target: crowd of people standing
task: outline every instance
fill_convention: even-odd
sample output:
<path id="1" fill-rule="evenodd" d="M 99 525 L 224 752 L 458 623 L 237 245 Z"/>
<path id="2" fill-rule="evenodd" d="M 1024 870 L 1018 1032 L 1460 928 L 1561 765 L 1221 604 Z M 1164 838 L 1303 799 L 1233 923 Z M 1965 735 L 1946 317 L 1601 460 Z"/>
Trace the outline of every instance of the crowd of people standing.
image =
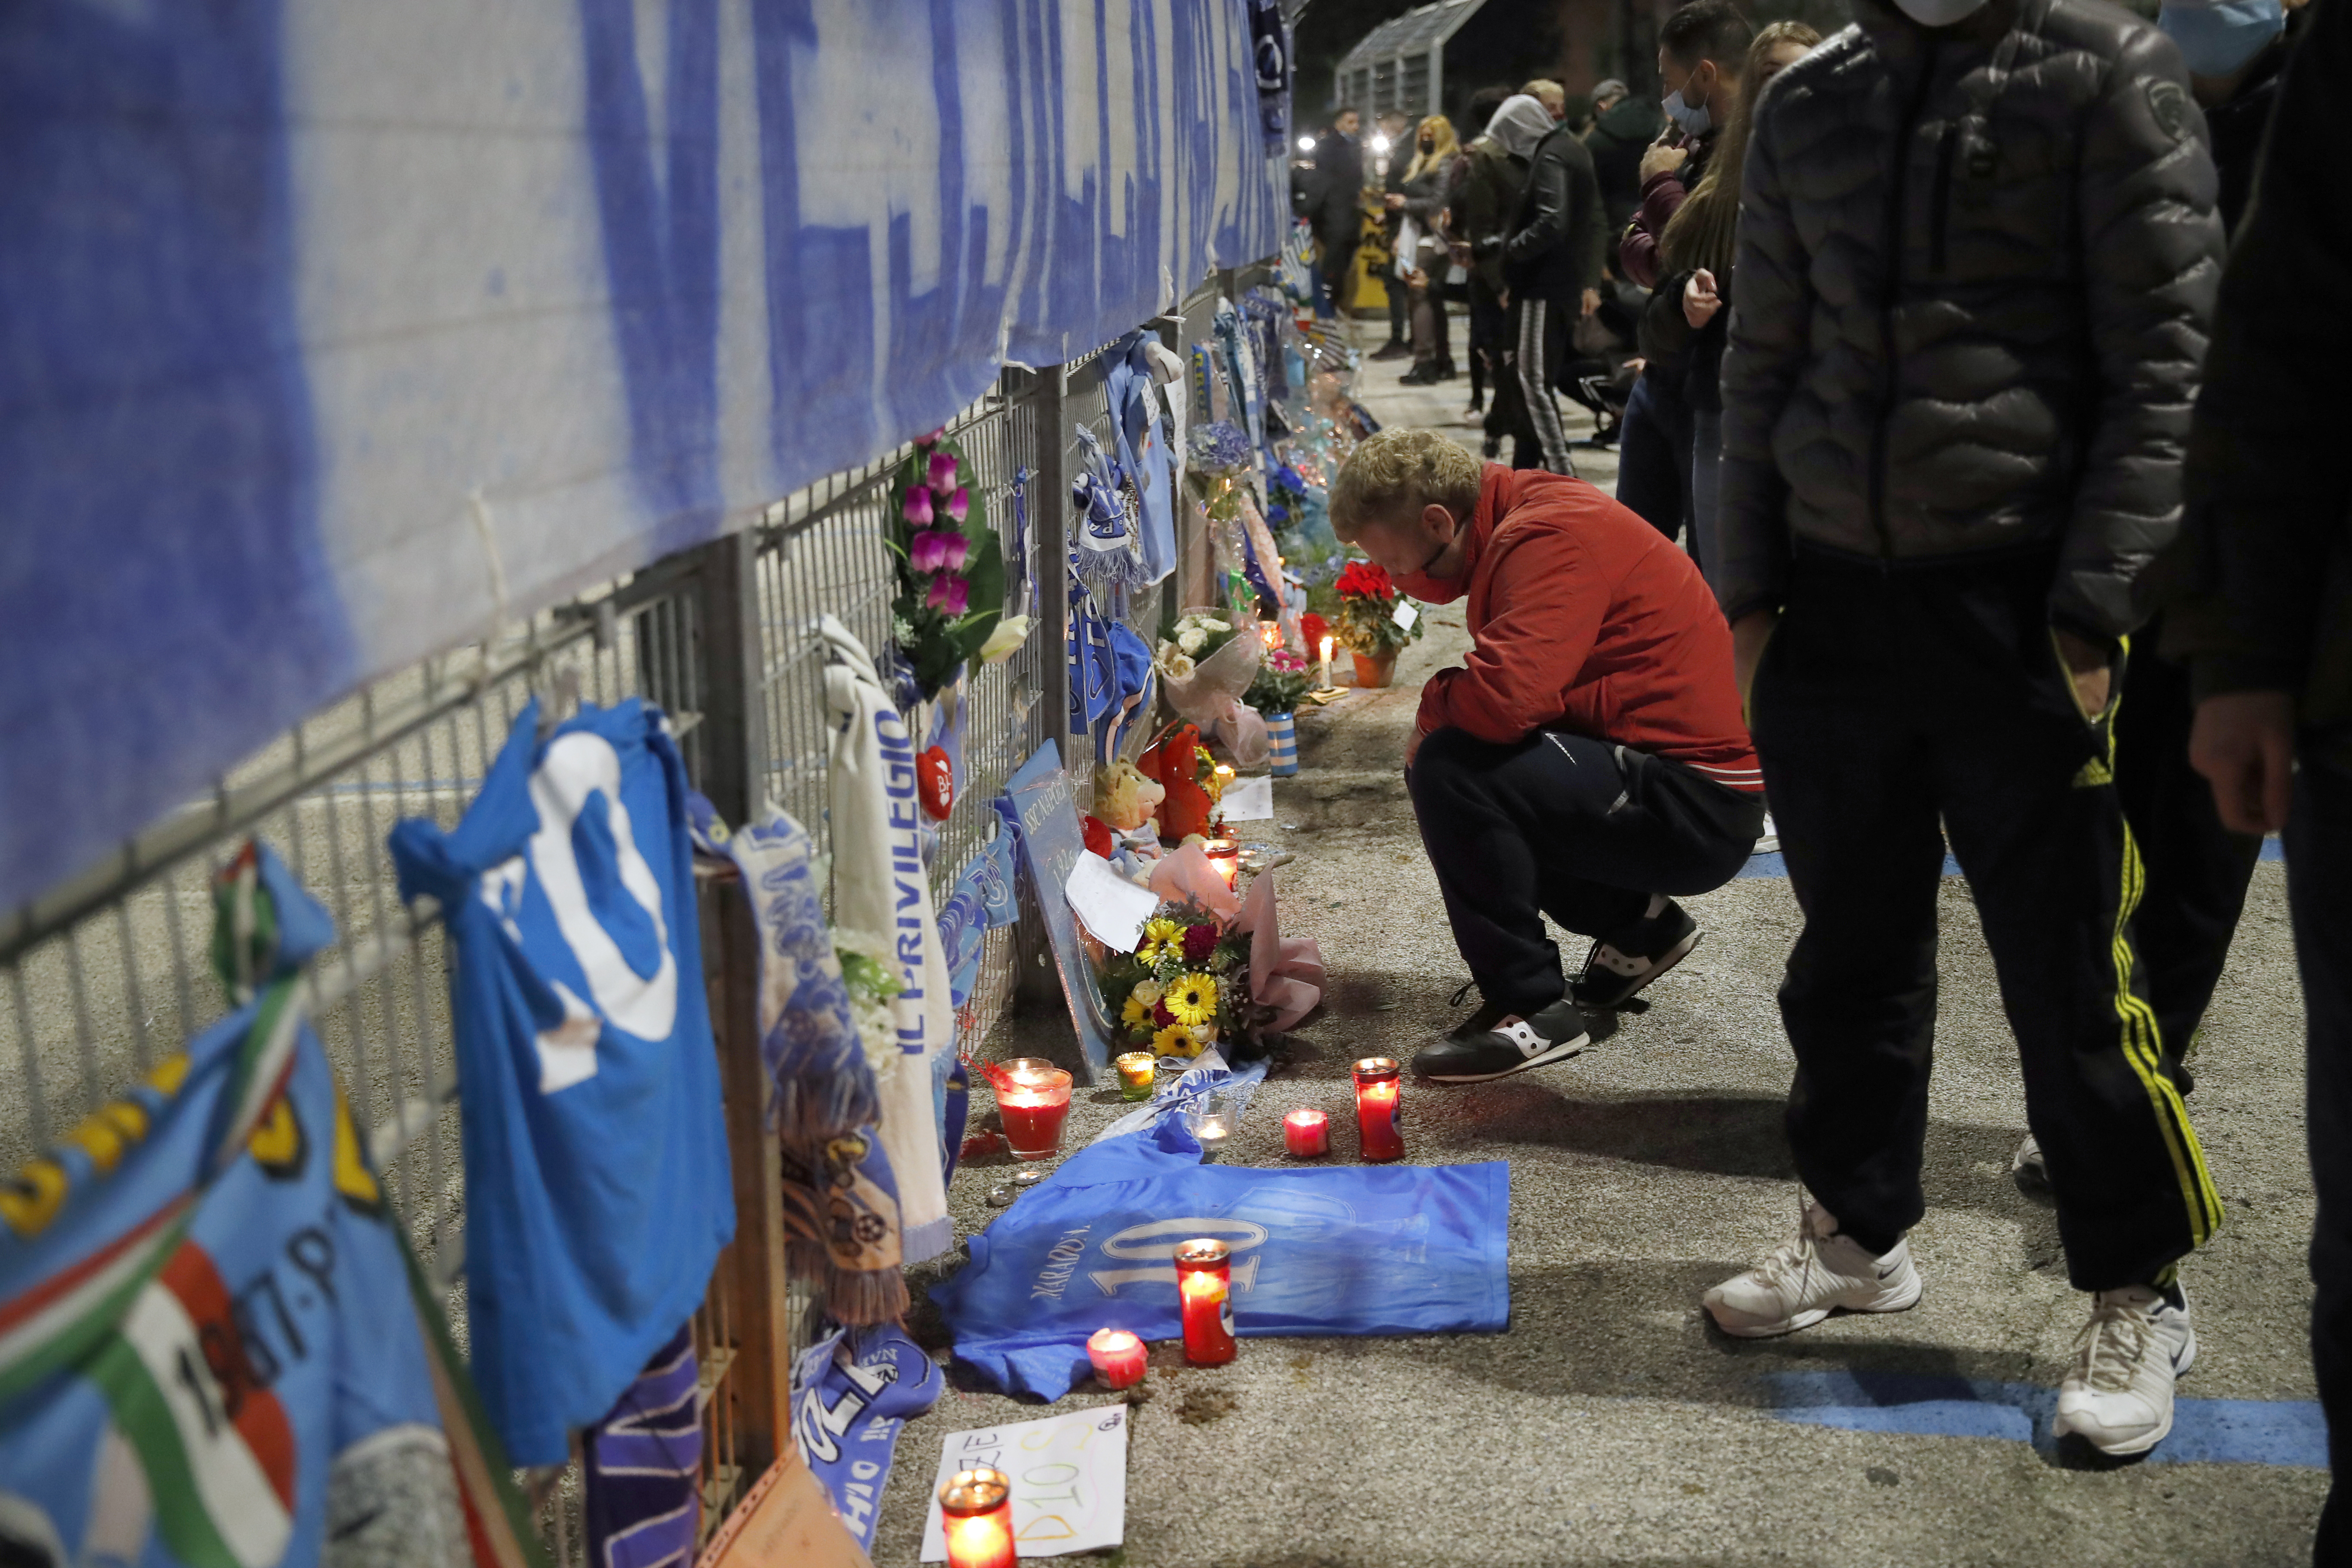
<path id="1" fill-rule="evenodd" d="M 1803 921 L 1779 998 L 1796 1067 L 1786 1125 L 1807 1200 L 1796 1238 L 1704 1297 L 1718 1329 L 1748 1337 L 1795 1332 L 1838 1311 L 1900 1311 L 1921 1296 L 1905 1237 L 1927 1213 L 1920 1178 L 1936 1005 L 1937 889 L 1948 847 L 1968 876 L 2021 1059 L 2030 1130 L 2016 1166 L 2053 1197 L 2072 1283 L 2091 1299 L 2055 1427 L 2108 1456 L 2147 1453 L 2170 1432 L 2174 1384 L 2198 1352 L 2181 1268 L 2223 1220 L 2189 1112 L 2190 1058 L 2266 832 L 2284 831 L 2308 1025 L 2315 1362 L 2339 1474 L 2352 1451 L 2352 487 L 2327 454 L 2352 181 L 2327 95 L 2352 58 L 2350 0 L 2166 0 L 2154 25 L 2101 0 L 1851 0 L 1857 22 L 1827 40 L 1798 22 L 1756 26 L 1734 0 L 1691 0 L 1662 24 L 1657 113 L 1603 82 L 1580 130 L 1549 81 L 1474 100 L 1475 137 L 1431 116 L 1385 202 L 1402 233 L 1396 341 L 1423 384 L 1450 377 L 1444 279 L 1461 268 L 1491 458 L 1514 439 L 1514 473 L 1425 432 L 1375 437 L 1334 485 L 1333 525 L 1426 599 L 1466 598 L 1475 654 L 1426 688 L 1406 774 L 1480 1012 L 1415 1061 L 1437 1083 L 1473 1083 L 1557 1061 L 1582 1047 L 1589 1022 L 1669 972 L 1698 935 L 1674 899 L 1717 887 L 1752 843 L 1769 797 Z M 1578 484 L 1553 400 L 1564 363 L 1631 331 L 1617 496 Z M 1345 278 L 1360 170 L 1343 114 L 1315 210 L 1328 286 Z M 2352 1506 L 2329 1501 L 2317 1560 L 2352 1562 Z M 1595 942 L 1581 973 L 1563 976 L 1542 916 Z"/>

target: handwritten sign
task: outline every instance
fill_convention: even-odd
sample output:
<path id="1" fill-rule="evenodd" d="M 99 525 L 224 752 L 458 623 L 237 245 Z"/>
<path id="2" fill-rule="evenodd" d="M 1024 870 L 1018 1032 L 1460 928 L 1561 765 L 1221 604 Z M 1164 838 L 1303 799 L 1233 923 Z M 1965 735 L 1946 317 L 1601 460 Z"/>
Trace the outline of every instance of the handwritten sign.
<path id="1" fill-rule="evenodd" d="M 1086 1082 L 1094 1083 L 1108 1070 L 1116 1027 L 1095 978 L 1095 971 L 1065 889 L 1086 849 L 1071 787 L 1055 742 L 1047 741 L 1008 780 L 1006 790 L 1017 823 L 1021 853 L 1038 902 L 1083 1055 Z"/>
<path id="2" fill-rule="evenodd" d="M 957 1472 L 980 1466 L 1000 1470 L 1011 1479 L 1016 1550 L 1023 1560 L 1092 1552 L 1123 1543 L 1129 1407 L 1121 1402 L 1044 1419 L 949 1435 L 933 1489 Z M 941 1516 L 936 1500 L 930 1505 L 921 1556 L 923 1563 L 945 1562 L 947 1556 Z"/>
<path id="3" fill-rule="evenodd" d="M 1420 616 L 1419 608 L 1410 601 L 1400 598 L 1392 614 L 1392 620 L 1399 627 L 1409 632 L 1412 629 Z"/>

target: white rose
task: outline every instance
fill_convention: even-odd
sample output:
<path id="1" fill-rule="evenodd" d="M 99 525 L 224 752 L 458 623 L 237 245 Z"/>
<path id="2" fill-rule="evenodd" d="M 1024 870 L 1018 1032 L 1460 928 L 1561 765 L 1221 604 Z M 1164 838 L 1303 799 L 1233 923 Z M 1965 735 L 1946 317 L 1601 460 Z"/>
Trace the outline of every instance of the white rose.
<path id="1" fill-rule="evenodd" d="M 1147 979 L 1139 983 L 1132 988 L 1131 995 L 1148 1008 L 1160 1002 L 1164 994 L 1164 987 L 1156 980 Z"/>
<path id="2" fill-rule="evenodd" d="M 1230 631 L 1232 627 L 1229 622 L 1202 616 L 1200 623 L 1207 631 L 1221 632 Z"/>
<path id="3" fill-rule="evenodd" d="M 1177 651 L 1160 659 L 1161 672 L 1171 679 L 1181 681 L 1192 679 L 1196 669 L 1195 661 L 1185 654 Z"/>
<path id="4" fill-rule="evenodd" d="M 1177 640 L 1181 651 L 1187 655 L 1198 654 L 1206 643 L 1206 632 L 1197 627 L 1183 630 Z"/>
<path id="5" fill-rule="evenodd" d="M 1191 1026 L 1189 1032 L 1195 1042 L 1205 1047 L 1217 1043 L 1218 1033 L 1214 1024 L 1202 1024 Z"/>

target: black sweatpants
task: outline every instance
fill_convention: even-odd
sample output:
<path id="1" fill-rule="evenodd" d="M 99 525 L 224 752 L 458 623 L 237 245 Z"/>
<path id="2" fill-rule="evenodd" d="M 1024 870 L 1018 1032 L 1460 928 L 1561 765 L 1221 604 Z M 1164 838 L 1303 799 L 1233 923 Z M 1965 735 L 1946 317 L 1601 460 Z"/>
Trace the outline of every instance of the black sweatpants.
<path id="1" fill-rule="evenodd" d="M 1544 914 L 1572 932 L 1606 940 L 1642 919 L 1653 894 L 1686 895 L 1714 890 L 1738 872 L 1760 833 L 1764 805 L 1759 795 L 1732 789 L 1679 763 L 1577 734 L 1543 731 L 1513 744 L 1493 744 L 1450 727 L 1425 738 L 1406 779 L 1456 943 L 1485 1000 L 1526 1016 L 1559 999 L 1567 991 L 1558 949 L 1545 933 Z"/>
<path id="2" fill-rule="evenodd" d="M 2054 564 L 2048 553 L 1898 568 L 1799 548 L 1787 605 L 1755 679 L 1750 715 L 1783 851 L 1805 925 L 1789 962 L 1780 1004 L 1798 1064 L 1786 1121 L 1804 1184 L 1865 1247 L 1883 1251 L 1925 1214 L 1920 1181 L 1937 998 L 1937 893 L 1944 847 L 1938 816 L 1971 888 L 2021 1059 L 2029 1122 L 2046 1157 L 2073 1284 L 2089 1291 L 2148 1281 L 2210 1237 L 2222 1211 L 2175 1085 L 2163 1067 L 2161 1036 L 2132 934 L 2143 869 L 2115 786 L 2111 715 L 2085 716 L 2060 661 L 2044 607 Z"/>
<path id="3" fill-rule="evenodd" d="M 2328 1425 L 2331 1469 L 2336 1479 L 2321 1517 L 2313 1562 L 2331 1564 L 2352 1560 L 2352 1504 L 2342 1482 L 2352 1474 L 2352 773 L 2306 750 L 2296 776 L 2285 837 L 2288 889 L 2307 1023 L 2306 1135 L 2317 1205 L 2309 1263 L 2315 1291 L 2310 1338 L 2319 1396 Z"/>
<path id="4" fill-rule="evenodd" d="M 2161 627 L 2153 623 L 2136 636 L 2116 714 L 2116 788 L 2145 863 L 2145 889 L 2135 922 L 2136 942 L 2147 975 L 2167 1065 L 2183 1095 L 2193 1084 L 2184 1060 L 2218 984 L 2262 847 L 2259 837 L 2231 833 L 2221 824 L 2210 784 L 2188 763 L 2188 746 L 2194 710 L 2185 668 L 2156 655 Z"/>
<path id="5" fill-rule="evenodd" d="M 1486 339 L 1494 394 L 1482 425 L 1488 446 L 1496 447 L 1507 436 L 1513 442 L 1513 469 L 1525 469 L 1542 466 L 1540 445 L 1528 413 L 1517 370 L 1517 347 L 1523 301 L 1515 299 L 1507 309 L 1495 295 L 1474 281 L 1473 317 L 1480 310 L 1482 293 L 1490 314 L 1486 320 Z"/>

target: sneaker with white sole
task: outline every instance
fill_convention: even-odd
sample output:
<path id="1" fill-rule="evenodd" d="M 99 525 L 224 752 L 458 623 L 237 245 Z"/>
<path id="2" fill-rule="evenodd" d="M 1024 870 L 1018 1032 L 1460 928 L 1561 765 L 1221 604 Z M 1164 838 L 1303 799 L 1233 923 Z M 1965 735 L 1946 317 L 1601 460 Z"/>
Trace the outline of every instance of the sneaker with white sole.
<path id="1" fill-rule="evenodd" d="M 2029 1132 L 2012 1159 L 2012 1176 L 2019 1185 L 2031 1191 L 2046 1194 L 2050 1189 L 2049 1172 L 2044 1155 L 2036 1137 Z"/>
<path id="2" fill-rule="evenodd" d="M 1838 1229 L 1834 1215 L 1809 1199 L 1798 1237 L 1779 1248 L 1759 1267 L 1706 1291 L 1702 1303 L 1723 1332 L 1741 1338 L 1774 1337 L 1812 1326 L 1839 1310 L 1876 1313 L 1906 1310 L 1919 1300 L 1922 1287 L 1903 1240 L 1885 1254 L 1874 1255 Z"/>
<path id="3" fill-rule="evenodd" d="M 1478 1035 L 1454 1035 L 1417 1053 L 1412 1065 L 1415 1074 L 1439 1083 L 1472 1083 L 1490 1080 L 1576 1056 L 1590 1044 L 1590 1035 L 1581 1013 L 1572 1001 L 1564 998 L 1529 1016 L 1505 1014 L 1494 1026 Z"/>
<path id="4" fill-rule="evenodd" d="M 1695 921 L 1675 901 L 1666 898 L 1658 911 L 1593 944 L 1584 968 L 1573 983 L 1572 996 L 1583 1007 L 1599 1010 L 1618 1009 L 1680 963 L 1696 945 L 1700 936 Z"/>
<path id="5" fill-rule="evenodd" d="M 1780 850 L 1780 837 L 1772 814 L 1767 809 L 1760 834 L 1751 851 L 1752 854 L 1774 853 Z"/>
<path id="6" fill-rule="evenodd" d="M 2198 1346 L 2185 1295 L 2177 1284 L 2167 1290 L 2145 1284 L 2096 1293 L 2091 1319 L 2075 1342 L 2074 1368 L 2062 1383 L 2053 1429 L 2056 1436 L 2077 1436 L 2104 1454 L 2121 1458 L 2145 1454 L 2173 1429 L 2175 1380 L 2193 1364 Z"/>

